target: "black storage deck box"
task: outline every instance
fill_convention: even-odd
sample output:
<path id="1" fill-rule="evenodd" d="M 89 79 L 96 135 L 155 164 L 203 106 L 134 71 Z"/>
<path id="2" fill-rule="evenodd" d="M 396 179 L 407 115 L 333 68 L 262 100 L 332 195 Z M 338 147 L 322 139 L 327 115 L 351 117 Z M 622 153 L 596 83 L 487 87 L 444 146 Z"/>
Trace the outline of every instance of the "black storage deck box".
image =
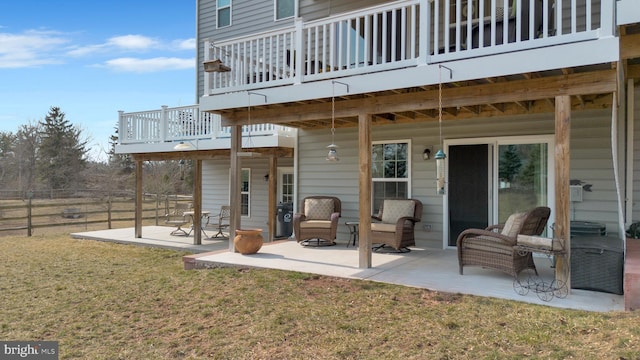
<path id="1" fill-rule="evenodd" d="M 599 236 L 606 236 L 606 225 L 601 223 L 586 221 L 571 221 L 570 223 L 571 235 L 574 236 L 582 235 Z"/>
<path id="2" fill-rule="evenodd" d="M 623 294 L 623 266 L 624 262 L 623 245 L 622 240 L 613 236 L 596 236 L 580 235 L 571 238 L 571 288 L 582 289 L 619 294 Z"/>

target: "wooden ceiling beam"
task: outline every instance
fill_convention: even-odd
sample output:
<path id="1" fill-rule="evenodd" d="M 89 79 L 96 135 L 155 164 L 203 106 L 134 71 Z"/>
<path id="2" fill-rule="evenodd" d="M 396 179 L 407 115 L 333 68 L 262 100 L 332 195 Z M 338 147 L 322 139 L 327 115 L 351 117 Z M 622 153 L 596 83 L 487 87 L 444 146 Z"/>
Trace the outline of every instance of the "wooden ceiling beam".
<path id="1" fill-rule="evenodd" d="M 147 153 L 135 153 L 131 154 L 134 161 L 164 161 L 188 159 L 199 160 L 213 160 L 217 159 L 222 160 L 228 160 L 230 157 L 230 149 L 217 149 L 213 150 L 181 151 L 169 152 Z M 293 157 L 293 148 L 277 147 L 273 147 L 271 148 L 258 148 L 244 149 L 256 153 L 260 157 L 267 157 L 271 156 L 289 158 Z"/>
<path id="2" fill-rule="evenodd" d="M 442 99 L 443 107 L 454 108 L 484 104 L 503 103 L 553 98 L 563 95 L 571 96 L 604 93 L 610 93 L 616 90 L 616 70 L 601 70 L 597 71 L 538 78 L 527 80 L 521 80 L 443 89 Z M 418 109 L 433 109 L 438 107 L 438 90 L 412 92 L 366 98 L 362 97 L 351 100 L 343 100 L 336 102 L 335 111 L 337 117 L 352 117 L 362 113 L 378 114 L 411 111 Z M 263 123 L 289 123 L 327 118 L 331 116 L 331 103 L 299 105 L 290 111 L 285 111 L 281 108 L 275 109 L 257 107 L 252 109 L 252 118 Z M 222 126 L 246 124 L 247 119 L 246 109 L 242 108 L 233 112 L 222 114 Z"/>

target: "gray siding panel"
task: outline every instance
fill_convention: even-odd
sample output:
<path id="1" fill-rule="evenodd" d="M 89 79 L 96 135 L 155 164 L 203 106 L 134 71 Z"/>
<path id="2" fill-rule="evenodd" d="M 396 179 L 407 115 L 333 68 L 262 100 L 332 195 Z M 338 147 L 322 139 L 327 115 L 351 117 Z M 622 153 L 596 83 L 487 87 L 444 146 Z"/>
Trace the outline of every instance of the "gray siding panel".
<path id="1" fill-rule="evenodd" d="M 611 233 L 617 232 L 617 204 L 610 144 L 610 111 L 572 112 L 571 161 L 571 177 L 593 184 L 593 192 L 584 192 L 584 201 L 573 205 L 572 214 L 574 219 L 604 222 Z M 335 141 L 339 148 L 340 163 L 326 162 L 326 147 L 331 141 L 330 130 L 299 131 L 299 201 L 309 195 L 336 195 L 342 200 L 343 210 L 341 222 L 358 219 L 358 177 L 357 130 L 353 128 L 340 128 L 336 130 Z M 442 219 L 443 197 L 435 194 L 435 161 L 422 159 L 422 152 L 427 145 L 439 149 L 439 131 L 435 122 L 404 125 L 373 126 L 372 141 L 410 139 L 412 147 L 411 195 L 424 203 L 423 221 L 417 226 L 416 234 L 419 245 L 436 248 L 442 248 Z M 554 128 L 553 114 L 483 119 L 461 120 L 443 123 L 443 138 L 456 139 L 480 137 L 553 134 Z M 340 225 L 338 239 L 346 241 L 348 234 L 346 226 Z M 431 232 L 422 231 L 424 223 L 432 226 Z"/>
<path id="2" fill-rule="evenodd" d="M 243 160 L 242 167 L 251 169 L 250 192 L 250 216 L 247 217 L 243 216 L 241 220 L 241 226 L 244 228 L 262 228 L 265 239 L 267 234 L 268 196 L 268 183 L 264 181 L 264 175 L 268 173 L 268 159 L 264 159 L 257 159 Z M 208 161 L 203 161 L 203 202 L 202 209 L 210 211 L 212 215 L 216 215 L 221 206 L 229 204 L 229 177 L 230 165 L 229 160 L 212 160 Z M 279 159 L 279 167 L 288 167 L 292 166 L 292 159 Z"/>

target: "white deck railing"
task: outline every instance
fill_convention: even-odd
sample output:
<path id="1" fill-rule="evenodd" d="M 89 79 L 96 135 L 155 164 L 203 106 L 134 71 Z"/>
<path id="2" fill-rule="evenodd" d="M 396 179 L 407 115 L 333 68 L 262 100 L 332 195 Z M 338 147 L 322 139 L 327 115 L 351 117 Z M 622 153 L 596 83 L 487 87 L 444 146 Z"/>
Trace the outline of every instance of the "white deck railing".
<path id="1" fill-rule="evenodd" d="M 126 144 L 153 143 L 192 140 L 201 140 L 230 138 L 231 127 L 221 127 L 221 120 L 219 115 L 201 112 L 198 105 L 187 106 L 171 108 L 164 106 L 159 110 L 125 113 L 119 112 L 119 144 Z M 293 130 L 282 126 L 270 124 L 253 124 L 243 126 L 243 136 L 269 136 L 280 135 L 285 136 L 290 135 Z"/>
<path id="2" fill-rule="evenodd" d="M 546 46 L 555 46 L 613 35 L 615 0 L 564 0 L 556 7 L 557 0 L 407 0 L 390 3 L 309 22 L 299 21 L 291 28 L 220 42 L 205 41 L 205 61 L 220 59 L 229 71 L 205 73 L 205 95 L 213 95 L 226 92 L 283 85 L 369 72 L 373 72 L 522 50 Z"/>
<path id="3" fill-rule="evenodd" d="M 613 36 L 615 0 L 563 0 L 558 8 L 556 0 L 408 0 L 394 2 L 310 22 L 297 21 L 294 27 L 221 42 L 206 41 L 205 61 L 219 59 L 228 71 L 204 73 L 205 95 L 284 85 L 357 74 L 368 73 L 441 62 L 549 46 L 561 46 L 565 44 Z M 230 136 L 229 128 L 221 128 L 219 116 L 200 112 L 197 105 L 189 106 L 131 113 L 120 113 L 119 132 L 121 144 L 225 138 Z M 288 128 L 269 124 L 261 124 L 243 128 L 243 135 L 281 135 L 288 132 Z"/>

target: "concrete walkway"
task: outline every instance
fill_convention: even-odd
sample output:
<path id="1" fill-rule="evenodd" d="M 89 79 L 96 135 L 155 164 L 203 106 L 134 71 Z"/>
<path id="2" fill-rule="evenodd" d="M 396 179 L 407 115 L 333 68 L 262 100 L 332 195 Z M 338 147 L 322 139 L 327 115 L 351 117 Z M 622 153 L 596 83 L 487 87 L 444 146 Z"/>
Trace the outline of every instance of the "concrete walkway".
<path id="1" fill-rule="evenodd" d="M 374 253 L 372 257 L 372 268 L 362 269 L 358 267 L 358 252 L 353 246 L 347 247 L 346 241 L 341 241 L 335 246 L 314 248 L 301 246 L 294 241 L 279 241 L 265 244 L 257 254 L 245 255 L 228 251 L 228 240 L 211 240 L 203 238 L 203 245 L 192 245 L 193 237 L 170 236 L 171 227 L 143 227 L 143 238 L 134 238 L 134 228 L 72 233 L 73 238 L 96 240 L 188 251 L 195 253 L 184 257 L 186 268 L 202 268 L 222 266 L 242 266 L 297 271 L 322 275 L 382 282 L 428 289 L 432 290 L 498 298 L 557 307 L 594 311 L 624 311 L 624 298 L 620 295 L 575 289 L 565 298 L 552 297 L 549 292 L 537 294 L 533 290 L 521 296 L 515 289 L 523 290 L 514 284 L 513 278 L 503 273 L 478 267 L 465 267 L 464 275 L 459 275 L 456 251 L 413 247 L 411 252 L 402 254 Z M 551 281 L 554 272 L 549 258 L 542 256 L 534 258 L 541 278 Z M 521 283 L 526 283 L 528 277 L 521 274 Z"/>

